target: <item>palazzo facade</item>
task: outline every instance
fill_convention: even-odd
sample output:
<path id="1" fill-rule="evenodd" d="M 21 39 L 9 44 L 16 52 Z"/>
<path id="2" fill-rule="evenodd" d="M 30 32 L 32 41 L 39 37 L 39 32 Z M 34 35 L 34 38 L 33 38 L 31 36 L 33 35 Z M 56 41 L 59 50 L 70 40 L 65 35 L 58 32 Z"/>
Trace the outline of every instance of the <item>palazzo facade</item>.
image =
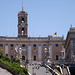
<path id="1" fill-rule="evenodd" d="M 62 50 L 63 52 L 64 48 L 64 45 L 65 41 L 63 36 L 61 37 L 55 37 L 51 36 L 43 37 L 28 37 L 28 29 L 27 16 L 28 16 L 27 12 L 26 12 L 22 10 L 22 12 L 21 10 L 18 14 L 18 26 L 17 24 L 18 30 L 18 37 L 12 37 L 0 36 L 0 49 L 3 53 L 3 55 L 9 54 L 8 55 L 11 60 L 13 57 L 18 57 L 19 54 L 17 55 L 16 51 L 19 51 L 20 48 L 21 57 L 23 61 L 27 61 L 25 60 L 32 61 L 42 61 L 44 56 L 44 50 L 46 47 L 49 52 L 50 56 L 50 57 L 52 61 L 56 61 L 60 60 L 60 55 Z"/>

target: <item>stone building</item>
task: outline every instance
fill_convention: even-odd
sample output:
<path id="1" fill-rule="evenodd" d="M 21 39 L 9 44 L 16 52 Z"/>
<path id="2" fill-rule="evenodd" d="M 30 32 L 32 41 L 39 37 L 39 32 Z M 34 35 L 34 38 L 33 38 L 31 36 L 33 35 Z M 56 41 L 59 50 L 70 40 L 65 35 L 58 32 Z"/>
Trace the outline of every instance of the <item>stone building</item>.
<path id="1" fill-rule="evenodd" d="M 12 37 L 0 36 L 0 48 L 4 55 L 8 54 L 8 55 L 10 59 L 14 57 L 18 57 L 20 54 L 17 54 L 16 51 L 18 51 L 22 54 L 21 55 L 20 57 L 21 57 L 23 61 L 29 60 L 30 61 L 43 61 L 44 51 L 45 48 L 47 48 L 48 52 L 49 50 L 51 60 L 54 61 L 58 61 L 60 58 L 60 54 L 64 47 L 64 45 L 65 41 L 63 36 L 61 37 L 54 37 L 50 36 L 46 37 L 28 37 L 28 31 L 27 16 L 28 16 L 27 12 L 26 12 L 22 10 L 22 12 L 21 10 L 18 14 L 18 27 L 17 25 L 18 29 L 18 37 Z"/>
<path id="2" fill-rule="evenodd" d="M 65 58 L 66 62 L 74 62 L 75 60 L 75 27 L 73 27 L 71 26 L 70 30 L 68 32 L 67 37 L 65 43 Z"/>

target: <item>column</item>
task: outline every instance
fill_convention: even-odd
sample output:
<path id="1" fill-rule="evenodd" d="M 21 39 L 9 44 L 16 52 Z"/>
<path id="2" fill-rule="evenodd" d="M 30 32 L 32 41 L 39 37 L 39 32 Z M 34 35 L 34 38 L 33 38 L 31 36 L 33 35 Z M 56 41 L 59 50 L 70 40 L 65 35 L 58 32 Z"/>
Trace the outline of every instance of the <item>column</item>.
<path id="1" fill-rule="evenodd" d="M 31 60 L 31 45 L 29 43 L 28 48 L 28 60 L 32 61 Z"/>
<path id="2" fill-rule="evenodd" d="M 8 45 L 5 45 L 5 55 L 8 54 Z"/>
<path id="3" fill-rule="evenodd" d="M 52 58 L 52 45 L 49 45 L 50 55 L 51 60 Z"/>
<path id="4" fill-rule="evenodd" d="M 41 60 L 41 53 L 42 55 L 41 50 L 41 45 L 39 43 L 38 48 L 38 60 Z"/>

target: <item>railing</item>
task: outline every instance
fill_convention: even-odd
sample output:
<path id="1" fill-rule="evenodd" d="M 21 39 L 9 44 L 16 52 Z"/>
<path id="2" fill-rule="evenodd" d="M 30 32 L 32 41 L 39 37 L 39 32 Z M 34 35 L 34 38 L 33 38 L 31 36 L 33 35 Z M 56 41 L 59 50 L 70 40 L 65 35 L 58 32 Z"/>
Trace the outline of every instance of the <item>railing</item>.
<path id="1" fill-rule="evenodd" d="M 49 68 L 52 72 L 53 73 L 57 74 L 55 75 L 60 75 L 50 67 L 49 66 L 45 64 L 45 66 Z"/>
<path id="2" fill-rule="evenodd" d="M 59 66 L 61 74 L 62 75 L 63 75 L 63 72 L 61 67 Z"/>
<path id="3" fill-rule="evenodd" d="M 54 61 L 51 63 L 56 64 L 66 64 L 64 65 L 68 64 L 66 65 L 71 64 L 75 64 L 75 62 L 71 61 L 73 62 L 69 62 L 63 61 L 64 62 L 58 61 Z"/>
<path id="4" fill-rule="evenodd" d="M 68 65 L 66 68 L 68 72 L 68 75 L 71 75 Z"/>
<path id="5" fill-rule="evenodd" d="M 62 37 L 32 37 L 24 38 L 12 37 L 0 37 L 0 40 L 26 40 L 30 41 L 28 40 L 33 41 L 41 41 L 54 40 L 64 40 L 64 38 Z"/>

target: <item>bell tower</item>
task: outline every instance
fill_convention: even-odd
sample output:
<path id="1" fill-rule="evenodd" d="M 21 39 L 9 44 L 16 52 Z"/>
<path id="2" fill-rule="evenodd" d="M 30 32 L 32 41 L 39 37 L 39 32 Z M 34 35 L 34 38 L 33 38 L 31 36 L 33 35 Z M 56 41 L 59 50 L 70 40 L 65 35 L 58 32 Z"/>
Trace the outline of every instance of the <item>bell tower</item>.
<path id="1" fill-rule="evenodd" d="M 27 12 L 23 11 L 23 7 L 22 8 L 22 12 L 21 10 L 18 14 L 18 37 L 23 38 L 27 38 L 28 36 L 28 31 L 27 33 L 28 28 L 27 19 L 27 14 L 28 16 Z"/>

